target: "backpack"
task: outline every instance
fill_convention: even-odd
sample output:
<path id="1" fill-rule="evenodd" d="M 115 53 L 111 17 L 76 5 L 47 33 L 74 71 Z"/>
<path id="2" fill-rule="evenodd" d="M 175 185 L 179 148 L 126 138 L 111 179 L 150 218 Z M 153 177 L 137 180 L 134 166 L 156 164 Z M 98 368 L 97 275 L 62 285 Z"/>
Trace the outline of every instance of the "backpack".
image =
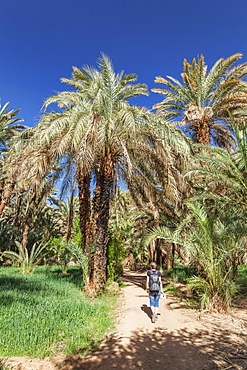
<path id="1" fill-rule="evenodd" d="M 160 284 L 158 271 L 154 270 L 156 271 L 150 271 L 149 282 L 149 290 L 151 291 L 155 291 L 159 292 L 160 290 Z"/>

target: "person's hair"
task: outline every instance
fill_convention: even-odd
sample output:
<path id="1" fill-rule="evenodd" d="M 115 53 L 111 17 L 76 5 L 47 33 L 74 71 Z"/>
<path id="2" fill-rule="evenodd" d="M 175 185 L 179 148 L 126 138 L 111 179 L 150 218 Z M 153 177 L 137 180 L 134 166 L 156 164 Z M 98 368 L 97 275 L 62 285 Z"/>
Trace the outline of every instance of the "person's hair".
<path id="1" fill-rule="evenodd" d="M 157 265 L 155 262 L 151 262 L 150 265 L 151 270 L 152 269 L 156 269 Z"/>

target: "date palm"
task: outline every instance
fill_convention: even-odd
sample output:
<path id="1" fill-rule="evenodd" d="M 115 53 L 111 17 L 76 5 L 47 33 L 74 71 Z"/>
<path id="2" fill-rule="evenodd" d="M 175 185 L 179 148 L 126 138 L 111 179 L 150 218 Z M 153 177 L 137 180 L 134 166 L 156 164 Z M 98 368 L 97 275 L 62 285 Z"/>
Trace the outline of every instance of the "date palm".
<path id="1" fill-rule="evenodd" d="M 15 110 L 8 110 L 9 102 L 1 106 L 0 104 L 0 155 L 1 153 L 0 164 L 1 173 L 0 180 L 0 215 L 1 215 L 6 205 L 9 201 L 11 197 L 15 184 L 15 179 L 11 176 L 6 175 L 3 169 L 4 165 L 4 161 L 6 157 L 6 152 L 8 151 L 10 143 L 14 136 L 24 129 L 26 128 L 18 123 L 24 120 L 16 117 L 20 110 L 19 109 Z"/>
<path id="2" fill-rule="evenodd" d="M 47 113 L 42 117 L 38 126 L 36 139 L 41 145 L 46 144 L 53 156 L 59 161 L 65 160 L 67 164 L 75 162 L 79 194 L 81 220 L 87 219 L 90 223 L 90 189 L 92 182 L 92 175 L 95 175 L 96 182 L 94 206 L 95 224 L 95 252 L 93 257 L 94 261 L 91 273 L 91 284 L 97 291 L 103 286 L 106 278 L 106 257 L 108 234 L 109 206 L 110 197 L 118 169 L 120 165 L 129 161 L 128 150 L 128 144 L 137 141 L 137 130 L 144 125 L 140 117 L 145 114 L 145 110 L 131 105 L 128 101 L 129 98 L 140 95 L 147 95 L 147 87 L 142 84 L 133 84 L 136 80 L 136 74 L 126 75 L 114 72 L 112 64 L 108 57 L 101 55 L 98 68 L 85 67 L 80 69 L 74 67 L 71 79 L 63 78 L 62 81 L 74 89 L 61 92 L 48 98 L 44 104 L 46 108 L 51 104 L 56 103 L 61 111 Z M 83 234 L 88 230 L 82 230 Z"/>
<path id="3" fill-rule="evenodd" d="M 157 114 L 151 121 L 157 124 L 148 131 L 142 133 L 150 145 L 144 145 L 142 140 L 135 149 L 134 158 L 135 171 L 131 178 L 126 177 L 126 181 L 132 197 L 139 211 L 143 214 L 142 218 L 145 222 L 146 228 L 164 225 L 174 228 L 186 211 L 184 200 L 187 199 L 191 192 L 191 188 L 188 182 L 183 175 L 183 171 L 189 167 L 192 142 L 181 131 L 160 119 Z M 161 264 L 164 259 L 165 254 L 168 257 L 171 244 L 160 242 L 162 241 L 158 240 L 152 242 L 148 248 L 148 252 L 150 261 L 156 261 L 157 264 Z M 167 267 L 171 264 L 171 259 L 166 258 Z M 142 226 L 140 229 L 145 230 Z"/>
<path id="4" fill-rule="evenodd" d="M 192 179 L 197 182 L 198 185 L 203 184 L 200 194 L 195 195 L 199 200 L 207 199 L 213 206 L 225 211 L 224 212 L 228 215 L 232 213 L 234 209 L 239 209 L 237 213 L 239 218 L 245 218 L 247 213 L 247 206 L 246 202 L 247 192 L 247 143 L 246 139 L 247 131 L 247 127 L 246 123 L 242 123 L 240 128 L 233 119 L 232 124 L 237 142 L 237 149 L 231 154 L 222 148 L 212 147 L 210 149 L 210 155 L 208 155 L 201 153 L 195 156 L 192 161 L 193 165 L 191 169 L 189 169 L 185 175 L 188 179 Z"/>
<path id="5" fill-rule="evenodd" d="M 234 66 L 234 63 L 242 57 L 242 54 L 238 53 L 224 59 L 222 58 L 216 61 L 212 68 L 208 72 L 203 55 L 193 59 L 191 64 L 185 59 L 181 82 L 174 78 L 169 76 L 166 79 L 162 77 L 156 77 L 155 82 L 164 84 L 166 88 L 155 88 L 151 91 L 159 93 L 165 96 L 164 100 L 154 105 L 158 112 L 163 114 L 165 118 L 170 119 L 176 124 L 184 126 L 184 132 L 189 133 L 195 142 L 202 144 L 209 145 L 213 144 L 225 148 L 230 151 L 235 144 L 234 136 L 232 135 L 231 126 L 229 118 L 229 111 L 233 114 L 241 109 L 246 111 L 247 105 L 247 84 L 243 79 L 247 74 L 247 63 L 239 64 Z"/>
<path id="6" fill-rule="evenodd" d="M 9 142 L 14 135 L 18 132 L 26 128 L 18 123 L 23 121 L 24 120 L 20 118 L 16 118 L 16 115 L 19 113 L 20 109 L 14 110 L 8 110 L 9 102 L 1 106 L 0 104 L 0 147 L 1 151 L 7 148 Z"/>

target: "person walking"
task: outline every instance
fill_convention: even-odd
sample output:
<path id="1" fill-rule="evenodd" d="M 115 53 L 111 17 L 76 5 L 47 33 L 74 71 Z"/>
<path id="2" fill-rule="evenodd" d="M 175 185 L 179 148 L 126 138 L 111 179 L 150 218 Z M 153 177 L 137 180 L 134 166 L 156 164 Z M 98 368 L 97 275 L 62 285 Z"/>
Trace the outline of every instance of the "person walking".
<path id="1" fill-rule="evenodd" d="M 157 267 L 156 263 L 152 262 L 150 265 L 151 270 L 148 271 L 147 274 L 146 288 L 148 293 L 149 293 L 150 305 L 152 315 L 151 320 L 153 323 L 158 320 L 158 315 L 159 301 L 161 293 L 163 293 L 162 283 L 161 278 L 161 272 L 156 269 Z"/>

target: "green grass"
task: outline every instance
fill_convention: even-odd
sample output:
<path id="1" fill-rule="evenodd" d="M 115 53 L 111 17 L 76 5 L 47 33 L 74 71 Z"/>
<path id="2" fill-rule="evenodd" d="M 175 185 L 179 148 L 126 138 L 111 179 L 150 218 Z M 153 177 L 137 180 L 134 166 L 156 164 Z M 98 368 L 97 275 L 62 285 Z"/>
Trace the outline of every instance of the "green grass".
<path id="1" fill-rule="evenodd" d="M 163 287 L 163 291 L 166 293 L 169 293 L 176 294 L 180 292 L 180 290 L 174 286 L 174 283 L 171 283 L 167 284 L 167 285 Z"/>
<path id="2" fill-rule="evenodd" d="M 240 293 L 245 295 L 246 297 L 247 295 L 247 265 L 240 265 L 239 267 L 238 265 L 237 283 L 238 288 L 239 292 Z"/>
<path id="3" fill-rule="evenodd" d="M 0 326 L 1 330 L 0 341 L 0 356 L 33 356 L 42 358 L 48 356 L 54 356 L 59 352 L 73 354 L 88 350 L 103 337 L 108 328 L 113 325 L 111 316 L 109 312 L 114 305 L 114 298 L 107 296 L 91 300 L 84 295 L 81 289 L 83 285 L 82 275 L 79 268 L 70 268 L 65 276 L 58 267 L 38 267 L 32 275 L 22 275 L 17 268 L 0 267 L 0 282 L 1 286 L 0 295 Z"/>
<path id="4" fill-rule="evenodd" d="M 197 275 L 198 271 L 198 270 L 197 266 L 182 266 L 177 265 L 179 266 L 174 266 L 173 269 L 163 271 L 163 276 L 165 280 L 169 280 L 182 282 L 186 282 L 191 276 L 196 275 Z"/>
<path id="5" fill-rule="evenodd" d="M 242 280 L 246 282 L 247 285 L 247 265 L 241 265 L 239 266 L 238 267 L 238 275 Z"/>

